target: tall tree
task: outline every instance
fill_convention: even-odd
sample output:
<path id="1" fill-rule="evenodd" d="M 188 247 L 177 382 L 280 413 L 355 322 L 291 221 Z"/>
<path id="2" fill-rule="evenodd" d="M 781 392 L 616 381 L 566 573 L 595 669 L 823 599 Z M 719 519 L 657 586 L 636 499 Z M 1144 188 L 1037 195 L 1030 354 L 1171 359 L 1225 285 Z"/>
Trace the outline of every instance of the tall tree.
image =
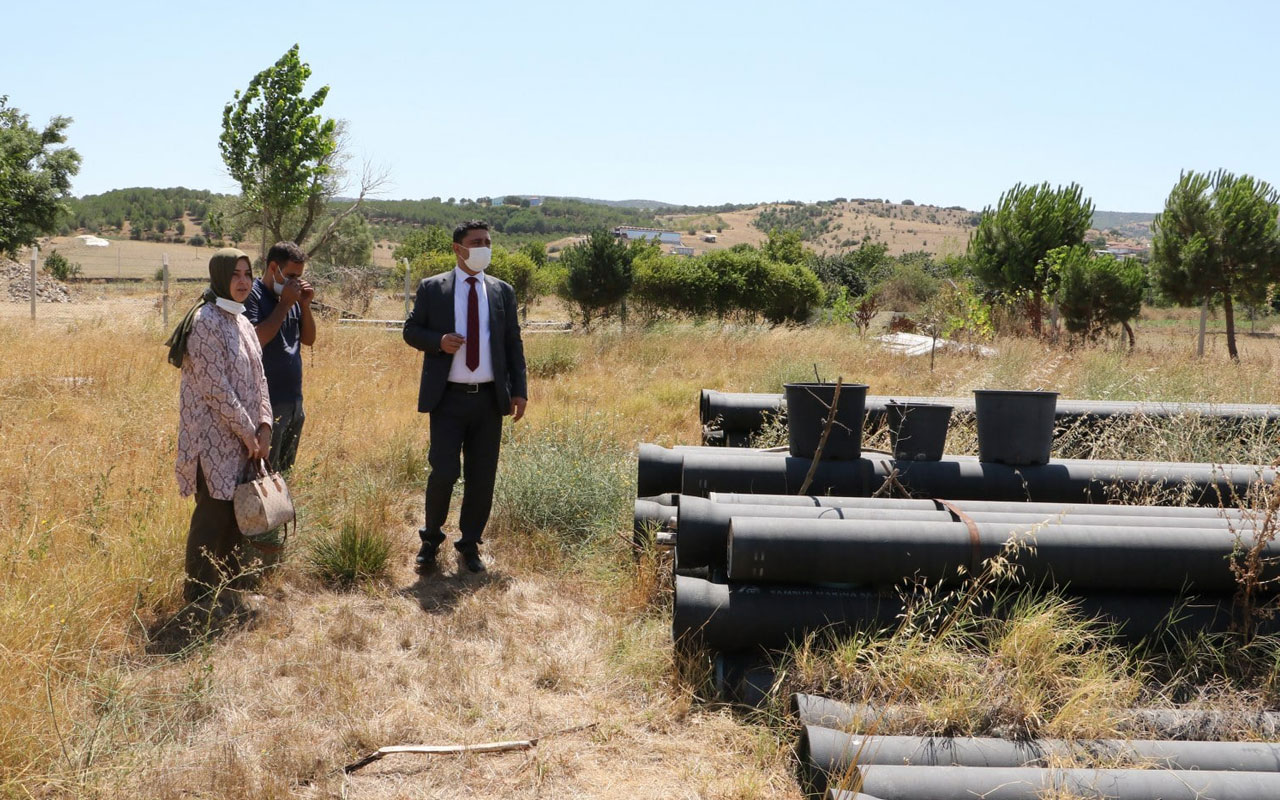
<path id="1" fill-rule="evenodd" d="M 1226 325 L 1228 352 L 1232 359 L 1238 360 L 1234 321 L 1234 299 L 1260 304 L 1266 295 L 1268 285 L 1280 279 L 1280 232 L 1276 221 L 1280 206 L 1280 194 L 1267 183 L 1246 175 L 1239 176 L 1220 170 L 1212 175 L 1184 172 L 1166 200 L 1165 210 L 1153 220 L 1152 270 L 1157 288 L 1177 301 L 1185 304 L 1222 303 Z"/>
<path id="2" fill-rule="evenodd" d="M 1138 316 L 1147 280 L 1147 272 L 1143 264 L 1136 259 L 1117 259 L 1110 255 L 1096 256 L 1086 244 L 1069 248 L 1059 248 L 1049 253 L 1045 260 L 1054 297 L 1068 331 L 1084 339 L 1095 339 L 1114 325 L 1120 325 L 1127 336 L 1130 349 L 1135 346 L 1135 336 L 1129 321 Z"/>
<path id="3" fill-rule="evenodd" d="M 598 229 L 590 234 L 586 240 L 565 250 L 560 261 L 565 271 L 564 281 L 557 291 L 563 299 L 576 305 L 584 326 L 589 326 L 592 318 L 605 315 L 623 301 L 632 284 L 632 264 L 633 252 L 606 229 Z"/>
<path id="4" fill-rule="evenodd" d="M 323 222 L 330 201 L 340 189 L 344 173 L 343 124 L 318 114 L 330 88 L 325 85 L 307 98 L 302 92 L 312 69 L 300 60 L 296 44 L 273 65 L 254 76 L 243 93 L 238 90 L 224 107 L 220 151 L 230 174 L 241 186 L 245 212 L 263 229 L 263 252 L 270 241 L 289 240 L 305 246 L 310 254 L 321 249 L 342 223 L 385 178 L 365 171 L 357 200 L 334 216 L 316 233 L 315 228 Z"/>
<path id="5" fill-rule="evenodd" d="M 74 149 L 52 147 L 66 141 L 65 131 L 72 121 L 69 117 L 55 116 L 42 131 L 31 127 L 28 116 L 8 104 L 8 96 L 0 96 L 0 252 L 15 255 L 22 248 L 35 243 L 39 236 L 51 233 L 57 229 L 60 217 L 67 212 L 65 202 L 70 196 L 70 178 L 78 172 L 81 158 Z"/>
<path id="6" fill-rule="evenodd" d="M 373 235 L 365 218 L 359 214 L 353 214 L 342 220 L 331 237 L 312 254 L 320 261 L 333 266 L 358 267 L 367 266 L 372 263 L 374 244 Z"/>
<path id="7" fill-rule="evenodd" d="M 968 250 L 976 275 L 990 287 L 1025 299 L 1033 330 L 1037 335 L 1041 334 L 1046 275 L 1040 264 L 1050 250 L 1081 244 L 1092 219 L 1094 203 L 1083 196 L 1081 187 L 1073 183 L 1066 187 L 1051 188 L 1047 182 L 1036 186 L 1016 185 L 1002 195 L 996 207 L 984 209 L 977 228 L 969 240 Z"/>

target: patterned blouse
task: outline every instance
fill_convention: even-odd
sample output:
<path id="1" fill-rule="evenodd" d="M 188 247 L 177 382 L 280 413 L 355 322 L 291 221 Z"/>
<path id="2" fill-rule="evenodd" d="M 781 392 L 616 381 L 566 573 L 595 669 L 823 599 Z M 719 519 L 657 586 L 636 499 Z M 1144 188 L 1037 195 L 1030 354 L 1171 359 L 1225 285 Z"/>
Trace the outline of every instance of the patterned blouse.
<path id="1" fill-rule="evenodd" d="M 182 496 L 189 496 L 196 491 L 197 464 L 202 469 L 211 498 L 231 501 L 237 483 L 247 461 L 248 447 L 255 443 L 257 429 L 262 424 L 272 425 L 272 412 L 262 362 L 261 348 L 255 330 L 247 318 L 208 303 L 198 311 L 189 337 L 182 370 L 178 446 L 176 474 Z"/>

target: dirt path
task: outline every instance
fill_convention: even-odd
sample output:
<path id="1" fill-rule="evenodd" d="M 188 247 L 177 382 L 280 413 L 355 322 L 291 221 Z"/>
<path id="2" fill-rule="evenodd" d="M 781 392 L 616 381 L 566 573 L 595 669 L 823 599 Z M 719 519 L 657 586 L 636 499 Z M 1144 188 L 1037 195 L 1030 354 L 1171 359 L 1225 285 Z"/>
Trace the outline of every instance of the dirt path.
<path id="1" fill-rule="evenodd" d="M 392 580 L 379 590 L 333 593 L 295 573 L 268 590 L 256 622 L 172 666 L 160 681 L 177 684 L 203 674 L 207 683 L 199 701 L 207 716 L 189 743 L 165 745 L 158 761 L 127 783 L 151 797 L 548 798 L 799 798 L 780 743 L 724 710 L 707 710 L 671 688 L 669 617 L 621 612 L 614 592 L 598 577 L 547 574 L 527 549 L 496 546 L 496 561 L 485 576 L 459 575 L 452 559 L 441 559 L 443 570 L 423 579 L 408 567 L 415 549 L 406 530 Z M 333 771 L 387 744 L 459 744 L 526 739 L 586 724 L 590 729 L 546 737 L 530 752 L 453 756 L 391 755 L 348 776 Z"/>

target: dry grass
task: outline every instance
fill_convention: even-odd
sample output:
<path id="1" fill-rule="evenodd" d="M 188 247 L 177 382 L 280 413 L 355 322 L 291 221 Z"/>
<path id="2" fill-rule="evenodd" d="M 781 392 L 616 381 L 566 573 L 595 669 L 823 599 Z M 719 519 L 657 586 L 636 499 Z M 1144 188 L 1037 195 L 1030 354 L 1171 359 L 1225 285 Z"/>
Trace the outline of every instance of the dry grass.
<path id="1" fill-rule="evenodd" d="M 420 520 L 426 424 L 415 410 L 419 358 L 393 333 L 321 327 L 319 348 L 305 356 L 309 421 L 293 483 L 302 516 L 293 556 L 266 581 L 254 620 L 171 656 L 154 632 L 180 610 L 181 553 L 191 502 L 178 498 L 173 479 L 178 373 L 163 361 L 163 331 L 153 310 L 130 316 L 99 310 L 66 322 L 0 319 L 0 533 L 4 573 L 0 595 L 0 796 L 292 797 L 681 796 L 740 798 L 798 796 L 776 732 L 694 704 L 670 649 L 668 591 L 655 557 L 633 561 L 621 540 L 596 533 L 590 547 L 566 548 L 557 531 L 526 528 L 514 517 L 496 528 L 490 550 L 497 563 L 485 579 L 458 577 L 450 563 L 439 577 L 420 582 L 408 569 Z M 950 394 L 997 386 L 1056 388 L 1074 396 L 1268 401 L 1277 396 L 1273 345 L 1245 348 L 1243 364 L 1193 363 L 1180 347 L 1149 346 L 1128 357 L 1100 350 L 1060 351 L 1026 341 L 1001 342 L 996 359 L 940 356 L 936 372 L 835 329 L 779 329 L 672 326 L 580 337 L 527 337 L 530 356 L 555 365 L 555 377 L 533 381 L 531 413 L 503 457 L 506 465 L 568 430 L 616 445 L 623 466 L 636 441 L 697 442 L 697 390 L 778 391 L 783 380 L 819 373 L 869 383 L 877 393 Z M 1097 665 L 1050 660 L 1065 627 L 1047 611 L 1000 635 L 995 657 L 1026 716 L 1055 731 L 1079 729 L 1049 713 L 1076 684 L 1044 684 L 1051 677 L 1109 675 L 1124 693 L 1108 656 Z M 347 592 L 330 591 L 307 571 L 301 555 L 307 542 L 352 520 L 389 534 L 393 547 L 390 573 Z M 463 743 L 534 736 L 585 723 L 597 728 L 547 739 L 533 753 L 446 758 L 393 756 L 345 779 L 330 771 L 384 744 Z M 921 643 L 892 657 L 923 686 L 949 670 L 981 680 L 973 668 Z M 1021 673 L 1048 677 L 1019 683 Z"/>
<path id="2" fill-rule="evenodd" d="M 829 206 L 827 211 L 831 219 L 831 231 L 817 240 L 806 242 L 806 246 L 822 254 L 841 252 L 856 246 L 843 244 L 850 239 L 859 242 L 866 236 L 887 245 L 889 256 L 922 250 L 941 255 L 957 254 L 965 249 L 972 229 L 964 223 L 970 212 L 921 205 L 907 206 L 894 203 L 864 203 L 848 202 Z M 728 248 L 741 242 L 759 246 L 767 237 L 767 231 L 758 230 L 753 223 L 763 206 L 718 215 L 672 215 L 661 218 L 667 228 L 681 232 L 682 244 L 694 248 L 697 253 Z M 726 224 L 714 244 L 701 241 L 702 227 L 717 216 Z M 686 232 L 691 223 L 699 225 L 699 235 L 691 236 Z"/>

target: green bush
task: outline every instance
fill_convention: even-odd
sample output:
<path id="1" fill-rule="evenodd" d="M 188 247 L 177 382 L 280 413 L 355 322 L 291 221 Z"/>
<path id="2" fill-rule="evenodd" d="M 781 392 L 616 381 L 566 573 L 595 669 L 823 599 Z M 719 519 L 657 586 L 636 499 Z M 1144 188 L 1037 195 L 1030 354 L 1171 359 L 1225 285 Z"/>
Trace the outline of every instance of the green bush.
<path id="1" fill-rule="evenodd" d="M 83 272 L 80 264 L 70 261 L 56 250 L 52 250 L 46 258 L 44 266 L 45 270 L 57 280 L 66 281 L 79 276 Z"/>
<path id="2" fill-rule="evenodd" d="M 550 531 L 567 550 L 602 542 L 626 526 L 634 495 L 634 461 L 629 447 L 622 445 L 600 416 L 560 420 L 537 430 L 525 424 L 513 427 L 504 447 L 494 496 L 493 519 L 496 526 L 515 532 Z"/>
<path id="3" fill-rule="evenodd" d="M 898 260 L 894 262 L 888 275 L 876 288 L 876 293 L 882 304 L 888 309 L 902 311 L 914 310 L 927 303 L 940 289 L 940 281 L 932 275 L 918 262 Z"/>
<path id="4" fill-rule="evenodd" d="M 339 588 L 348 588 L 358 583 L 380 579 L 387 575 L 391 550 L 391 542 L 383 529 L 366 527 L 354 520 L 346 520 L 339 531 L 324 534 L 312 544 L 307 558 L 314 572 L 324 581 Z"/>
<path id="5" fill-rule="evenodd" d="M 639 255 L 633 263 L 633 276 L 632 295 L 637 312 L 646 319 L 655 320 L 671 314 L 685 314 L 700 316 L 712 313 L 716 310 L 716 298 L 722 284 L 705 257 L 688 258 L 661 254 L 656 250 Z"/>

